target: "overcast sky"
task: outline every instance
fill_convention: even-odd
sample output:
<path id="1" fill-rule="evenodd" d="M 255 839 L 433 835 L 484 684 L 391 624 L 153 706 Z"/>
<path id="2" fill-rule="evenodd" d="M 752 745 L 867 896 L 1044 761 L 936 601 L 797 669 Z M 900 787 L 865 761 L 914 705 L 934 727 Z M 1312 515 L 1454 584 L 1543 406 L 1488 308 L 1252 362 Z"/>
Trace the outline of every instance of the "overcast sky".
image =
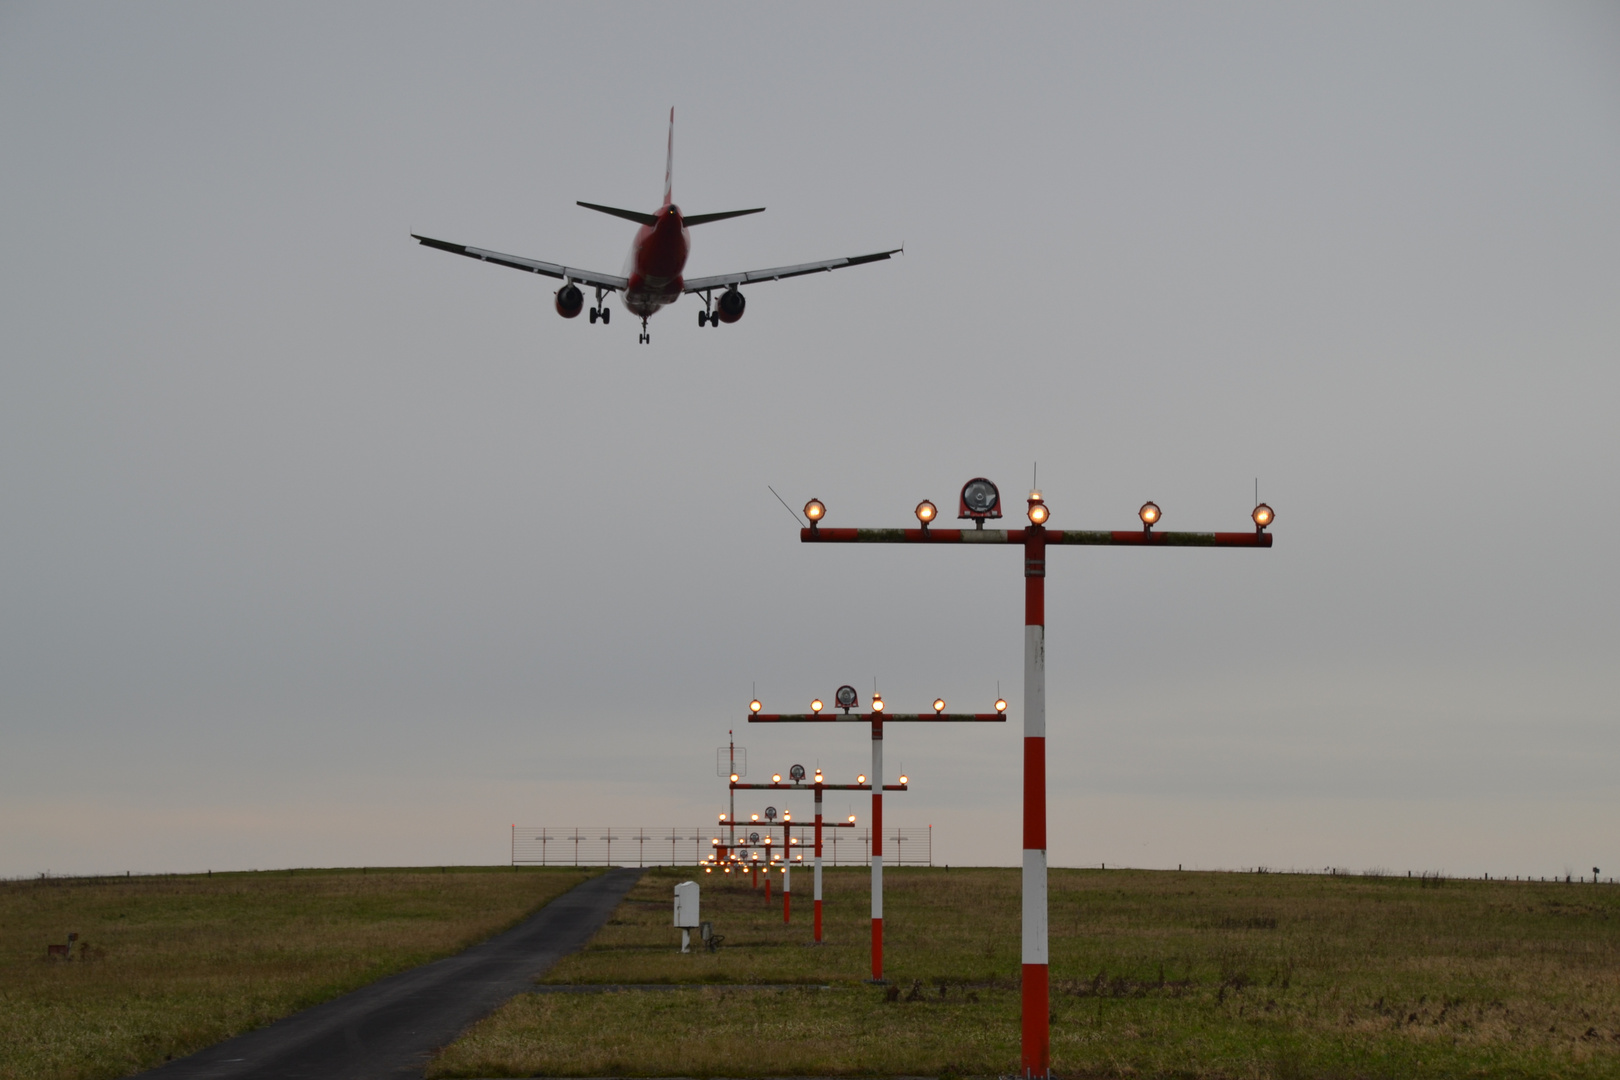
<path id="1" fill-rule="evenodd" d="M 726 804 L 714 754 L 735 725 L 756 777 L 801 761 L 844 779 L 869 768 L 865 729 L 746 729 L 749 695 L 788 712 L 848 681 L 904 710 L 1013 703 L 1009 725 L 889 731 L 888 766 L 914 778 L 885 817 L 935 829 L 938 861 L 1015 864 L 1019 859 L 1022 591 L 1018 550 L 803 547 L 783 506 L 821 497 L 831 525 L 904 526 L 921 497 L 951 508 L 963 481 L 984 474 L 1020 504 L 1036 462 L 1056 528 L 1128 528 L 1151 497 L 1172 529 L 1241 529 L 1258 491 L 1278 511 L 1271 551 L 1054 550 L 1047 581 L 1051 859 L 1055 865 L 1346 867 L 1540 874 L 1620 869 L 1620 571 L 1612 540 L 1620 531 L 1620 9 L 1611 4 L 720 5 L 0 4 L 0 875 L 506 860 L 509 825 L 701 826 Z M 409 232 L 618 273 L 635 227 L 573 204 L 657 207 L 669 107 L 676 108 L 674 196 L 689 214 L 766 205 L 766 214 L 694 228 L 691 276 L 906 246 L 894 261 L 750 288 L 743 321 L 699 331 L 692 297 L 654 317 L 648 346 L 622 308 L 608 328 L 554 315 L 550 281 L 416 246 Z"/>

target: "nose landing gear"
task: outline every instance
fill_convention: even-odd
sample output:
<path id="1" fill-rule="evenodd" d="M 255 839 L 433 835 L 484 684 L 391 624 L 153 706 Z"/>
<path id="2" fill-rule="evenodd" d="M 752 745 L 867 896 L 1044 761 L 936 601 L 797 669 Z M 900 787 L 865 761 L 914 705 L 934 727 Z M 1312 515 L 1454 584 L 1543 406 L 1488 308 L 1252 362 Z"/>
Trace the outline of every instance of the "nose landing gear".
<path id="1" fill-rule="evenodd" d="M 639 344 L 650 344 L 650 334 L 647 330 L 647 318 L 643 317 L 642 322 L 642 331 L 639 337 Z"/>

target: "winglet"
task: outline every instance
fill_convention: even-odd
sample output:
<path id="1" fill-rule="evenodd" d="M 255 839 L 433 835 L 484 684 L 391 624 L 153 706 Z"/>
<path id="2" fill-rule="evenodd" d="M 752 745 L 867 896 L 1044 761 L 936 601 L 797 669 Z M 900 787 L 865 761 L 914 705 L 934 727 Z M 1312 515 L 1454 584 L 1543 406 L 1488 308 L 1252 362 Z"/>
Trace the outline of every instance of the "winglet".
<path id="1" fill-rule="evenodd" d="M 666 161 L 666 174 L 663 198 L 663 206 L 669 206 L 672 201 L 672 175 L 674 107 L 670 108 L 668 143 Z"/>

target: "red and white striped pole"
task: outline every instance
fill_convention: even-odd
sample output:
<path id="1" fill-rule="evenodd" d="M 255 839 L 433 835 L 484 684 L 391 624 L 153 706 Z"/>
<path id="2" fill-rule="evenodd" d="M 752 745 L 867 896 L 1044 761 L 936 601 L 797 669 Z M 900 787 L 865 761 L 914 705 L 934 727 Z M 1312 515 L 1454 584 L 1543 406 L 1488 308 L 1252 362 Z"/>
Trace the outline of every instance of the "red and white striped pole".
<path id="1" fill-rule="evenodd" d="M 1044 603 L 1045 528 L 1035 523 L 1024 531 L 1025 548 L 1024 747 L 1024 797 L 1022 892 L 1022 969 L 1021 992 L 1022 1038 L 1022 1076 L 1046 1078 L 1050 1072 L 1049 975 L 1046 825 Z M 1031 493 L 1031 508 L 1041 499 L 1038 493 Z"/>
<path id="2" fill-rule="evenodd" d="M 881 713 L 881 699 L 875 696 L 873 705 L 872 734 L 873 765 L 870 781 L 872 790 L 871 897 L 871 929 L 872 933 L 871 962 L 873 982 L 883 982 L 882 935 L 883 914 L 882 875 L 882 759 L 883 735 Z"/>
<path id="3" fill-rule="evenodd" d="M 814 793 L 815 824 L 814 853 L 814 886 L 813 890 L 814 926 L 814 940 L 816 944 L 822 944 L 822 844 L 823 806 L 821 778 L 818 770 Z"/>

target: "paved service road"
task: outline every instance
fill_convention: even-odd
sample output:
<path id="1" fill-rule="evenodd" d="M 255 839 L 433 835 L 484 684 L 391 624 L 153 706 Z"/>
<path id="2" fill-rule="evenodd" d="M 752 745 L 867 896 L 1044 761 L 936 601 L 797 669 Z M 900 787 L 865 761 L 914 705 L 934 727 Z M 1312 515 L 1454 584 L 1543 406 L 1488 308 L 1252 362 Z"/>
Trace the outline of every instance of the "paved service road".
<path id="1" fill-rule="evenodd" d="M 533 987 L 532 979 L 565 955 L 582 947 L 601 927 L 641 874 L 640 869 L 613 869 L 560 896 L 517 927 L 454 956 L 408 970 L 141 1075 L 157 1080 L 291 1080 L 359 1080 L 420 1078 L 431 1055 L 506 1000 Z"/>

